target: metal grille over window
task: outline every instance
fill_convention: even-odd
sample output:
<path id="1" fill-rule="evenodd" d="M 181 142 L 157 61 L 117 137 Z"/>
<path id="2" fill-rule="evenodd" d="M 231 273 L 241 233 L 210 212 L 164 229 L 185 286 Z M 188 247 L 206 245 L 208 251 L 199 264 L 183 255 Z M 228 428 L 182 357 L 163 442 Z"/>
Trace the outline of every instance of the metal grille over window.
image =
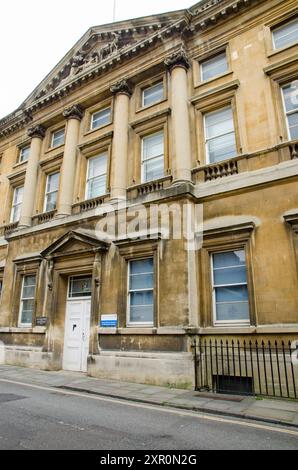
<path id="1" fill-rule="evenodd" d="M 154 272 L 153 259 L 152 258 L 130 261 L 129 266 L 129 324 L 139 324 L 152 325 L 153 323 L 154 307 Z"/>
<path id="2" fill-rule="evenodd" d="M 212 255 L 213 275 L 213 297 L 214 303 L 215 323 L 230 323 L 232 322 L 249 324 L 249 307 L 246 269 L 245 250 L 238 250 L 228 252 L 216 253 Z"/>

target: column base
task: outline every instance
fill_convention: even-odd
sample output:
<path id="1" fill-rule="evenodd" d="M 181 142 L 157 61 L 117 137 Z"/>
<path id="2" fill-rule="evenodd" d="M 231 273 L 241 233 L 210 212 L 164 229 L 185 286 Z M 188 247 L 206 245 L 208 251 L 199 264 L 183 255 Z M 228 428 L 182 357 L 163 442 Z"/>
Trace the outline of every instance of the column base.
<path id="1" fill-rule="evenodd" d="M 179 169 L 178 172 L 177 170 L 173 176 L 172 186 L 174 184 L 184 183 L 188 183 L 193 184 L 191 170 L 187 169 Z"/>

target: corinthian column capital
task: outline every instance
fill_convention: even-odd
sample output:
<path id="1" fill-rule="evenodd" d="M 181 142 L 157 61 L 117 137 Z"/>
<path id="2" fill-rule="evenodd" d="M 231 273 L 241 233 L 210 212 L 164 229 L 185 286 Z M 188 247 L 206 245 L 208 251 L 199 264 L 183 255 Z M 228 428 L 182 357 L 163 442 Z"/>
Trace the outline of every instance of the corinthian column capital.
<path id="1" fill-rule="evenodd" d="M 124 94 L 130 97 L 132 93 L 132 90 L 130 85 L 127 80 L 124 80 L 124 79 L 117 82 L 110 87 L 110 90 L 112 94 Z"/>
<path id="2" fill-rule="evenodd" d="M 67 108 L 63 111 L 63 116 L 67 119 L 76 119 L 80 121 L 82 119 L 83 115 L 83 108 L 79 105 L 72 105 L 71 107 Z"/>
<path id="3" fill-rule="evenodd" d="M 164 63 L 170 72 L 176 67 L 181 67 L 185 69 L 186 70 L 188 70 L 190 66 L 190 63 L 186 53 L 183 47 L 181 47 L 181 49 L 165 59 Z"/>
<path id="4" fill-rule="evenodd" d="M 45 128 L 41 125 L 35 125 L 37 126 L 30 127 L 27 132 L 28 136 L 31 138 L 38 138 L 43 139 L 45 136 L 45 132 L 46 132 Z"/>

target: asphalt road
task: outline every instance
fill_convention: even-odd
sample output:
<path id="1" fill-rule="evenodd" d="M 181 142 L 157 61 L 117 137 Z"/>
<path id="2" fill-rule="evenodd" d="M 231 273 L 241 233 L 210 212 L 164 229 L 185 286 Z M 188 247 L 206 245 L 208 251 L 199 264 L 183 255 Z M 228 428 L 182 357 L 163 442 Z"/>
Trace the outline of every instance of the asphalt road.
<path id="1" fill-rule="evenodd" d="M 35 386 L 29 386 L 0 381 L 0 449 L 49 449 L 140 450 L 171 450 L 250 449 L 271 450 L 275 449 L 298 450 L 298 429 L 278 427 L 261 423 L 248 422 L 178 410 L 100 397 L 74 392 Z"/>

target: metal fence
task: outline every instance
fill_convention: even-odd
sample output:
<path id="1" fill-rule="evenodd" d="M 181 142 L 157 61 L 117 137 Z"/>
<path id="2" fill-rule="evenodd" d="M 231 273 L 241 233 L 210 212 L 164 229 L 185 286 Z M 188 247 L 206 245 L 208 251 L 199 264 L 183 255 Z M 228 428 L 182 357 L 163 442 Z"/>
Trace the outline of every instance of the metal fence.
<path id="1" fill-rule="evenodd" d="M 244 341 L 212 340 L 200 339 L 194 341 L 192 348 L 194 357 L 195 377 L 195 389 L 201 391 L 210 391 L 216 393 L 251 395 L 297 399 L 298 395 L 298 350 L 292 347 L 291 342 L 272 342 Z"/>

